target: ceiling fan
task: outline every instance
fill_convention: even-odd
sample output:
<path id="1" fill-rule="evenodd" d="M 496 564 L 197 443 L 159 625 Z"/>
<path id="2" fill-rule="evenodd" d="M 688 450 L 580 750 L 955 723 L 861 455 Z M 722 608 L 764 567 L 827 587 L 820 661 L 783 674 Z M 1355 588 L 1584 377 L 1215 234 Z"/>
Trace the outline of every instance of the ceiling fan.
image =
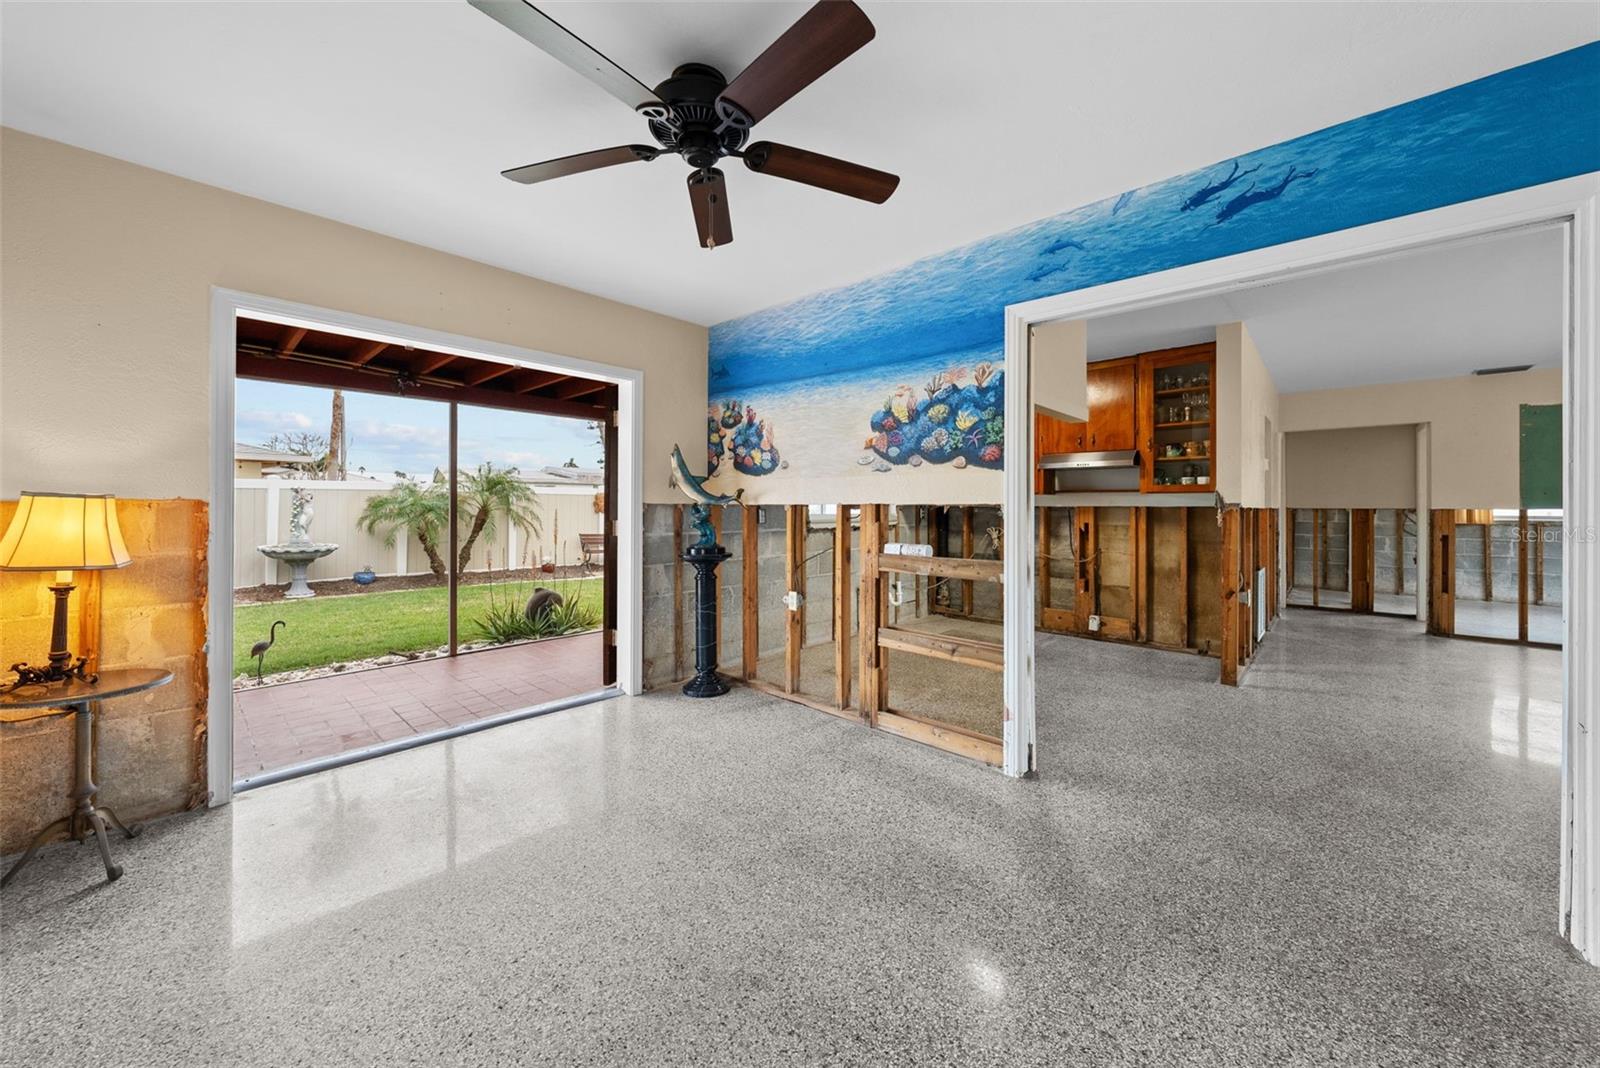
<path id="1" fill-rule="evenodd" d="M 526 0 L 468 0 L 475 7 L 595 83 L 645 118 L 656 145 L 618 145 L 509 169 L 502 175 L 525 185 L 623 163 L 653 160 L 664 153 L 676 153 L 689 163 L 688 188 L 700 245 L 708 249 L 731 243 L 733 237 L 723 171 L 715 165 L 726 156 L 741 159 L 750 170 L 877 203 L 884 203 L 900 183 L 898 176 L 810 151 L 766 141 L 746 145 L 751 127 L 874 38 L 876 29 L 857 5 L 849 0 L 820 0 L 730 83 L 719 70 L 702 63 L 684 63 L 652 90 Z"/>

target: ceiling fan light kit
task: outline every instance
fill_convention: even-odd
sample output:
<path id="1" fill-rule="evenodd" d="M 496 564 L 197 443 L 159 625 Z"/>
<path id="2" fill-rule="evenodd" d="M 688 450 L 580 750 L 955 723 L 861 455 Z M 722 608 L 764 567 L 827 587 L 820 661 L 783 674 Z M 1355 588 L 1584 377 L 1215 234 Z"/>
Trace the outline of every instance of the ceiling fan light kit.
<path id="1" fill-rule="evenodd" d="M 881 204 L 894 192 L 900 180 L 895 175 L 814 152 L 765 141 L 746 146 L 750 128 L 874 38 L 876 29 L 852 0 L 820 0 L 776 40 L 730 84 L 719 70 L 703 63 L 684 63 L 652 90 L 526 0 L 468 0 L 475 7 L 595 83 L 645 118 L 657 146 L 625 145 L 566 156 L 502 171 L 506 178 L 526 185 L 623 163 L 648 162 L 668 153 L 679 155 L 692 169 L 687 182 L 699 244 L 709 250 L 733 241 L 724 173 L 716 164 L 726 157 L 742 158 L 748 170 Z"/>

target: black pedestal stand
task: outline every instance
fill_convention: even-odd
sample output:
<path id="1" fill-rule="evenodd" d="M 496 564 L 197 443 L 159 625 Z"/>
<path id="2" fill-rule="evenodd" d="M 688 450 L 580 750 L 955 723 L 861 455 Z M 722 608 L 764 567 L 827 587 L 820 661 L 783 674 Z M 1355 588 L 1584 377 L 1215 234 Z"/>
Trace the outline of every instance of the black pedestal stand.
<path id="1" fill-rule="evenodd" d="M 719 696 L 728 692 L 730 684 L 717 673 L 718 653 L 716 639 L 718 606 L 716 602 L 715 568 L 732 555 L 718 544 L 705 545 L 697 544 L 685 549 L 682 559 L 695 567 L 695 603 L 696 675 L 682 687 L 685 695 L 698 698 Z"/>

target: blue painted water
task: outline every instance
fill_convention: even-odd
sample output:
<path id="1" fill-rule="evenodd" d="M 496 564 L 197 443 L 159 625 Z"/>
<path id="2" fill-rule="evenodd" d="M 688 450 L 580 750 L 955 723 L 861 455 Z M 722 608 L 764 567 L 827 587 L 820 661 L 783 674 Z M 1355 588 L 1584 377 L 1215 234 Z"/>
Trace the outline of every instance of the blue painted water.
<path id="1" fill-rule="evenodd" d="M 715 399 L 757 386 L 839 376 L 881 381 L 889 365 L 936 364 L 941 355 L 977 351 L 997 360 L 1003 343 L 1003 308 L 1009 304 L 1243 252 L 1600 170 L 1600 43 L 1594 43 L 1034 223 L 853 285 L 827 291 L 711 328 L 710 394 Z"/>

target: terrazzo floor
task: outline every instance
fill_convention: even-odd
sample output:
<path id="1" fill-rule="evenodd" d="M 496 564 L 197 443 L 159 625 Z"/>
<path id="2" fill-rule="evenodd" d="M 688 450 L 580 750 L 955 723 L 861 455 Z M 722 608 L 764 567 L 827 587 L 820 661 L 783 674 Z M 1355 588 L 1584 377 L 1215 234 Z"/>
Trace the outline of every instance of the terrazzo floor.
<path id="1" fill-rule="evenodd" d="M 1241 689 L 1217 686 L 1213 660 L 1041 635 L 1040 781 L 1028 782 L 744 688 L 713 702 L 662 694 L 571 710 L 249 792 L 227 808 L 162 821 L 117 848 L 128 875 L 102 884 L 89 849 L 52 847 L 0 897 L 4 1014 L 0 1063 L 22 1066 L 445 1065 L 1592 1065 L 1600 1063 L 1600 970 L 1581 964 L 1556 937 L 1559 653 L 1427 638 L 1409 621 L 1293 612 L 1263 646 Z"/>

